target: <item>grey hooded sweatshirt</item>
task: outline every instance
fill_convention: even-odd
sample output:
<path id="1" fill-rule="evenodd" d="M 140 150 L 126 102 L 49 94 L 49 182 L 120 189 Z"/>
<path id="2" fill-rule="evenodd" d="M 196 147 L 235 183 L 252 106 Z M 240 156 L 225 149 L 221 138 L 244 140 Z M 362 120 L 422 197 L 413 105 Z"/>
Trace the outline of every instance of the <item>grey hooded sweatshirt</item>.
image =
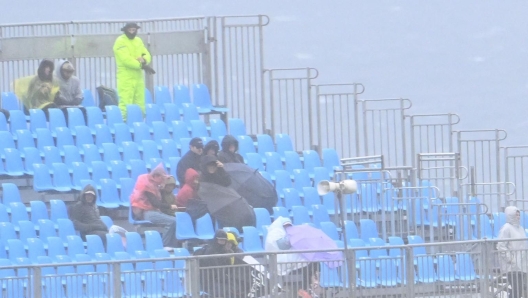
<path id="1" fill-rule="evenodd" d="M 55 103 L 61 107 L 75 106 L 79 106 L 83 100 L 83 96 L 82 91 L 80 87 L 80 80 L 76 76 L 72 76 L 70 79 L 66 80 L 63 77 L 61 71 L 63 65 L 70 62 L 67 60 L 59 60 L 59 61 L 55 70 L 56 77 L 57 77 L 60 83 L 60 96 L 55 99 Z"/>
<path id="2" fill-rule="evenodd" d="M 516 217 L 516 213 L 520 210 L 514 206 L 509 206 L 505 209 L 506 221 L 507 221 L 501 229 L 498 238 L 500 240 L 505 240 L 498 243 L 496 248 L 500 251 L 501 266 L 502 272 L 515 272 L 517 271 L 528 272 L 528 240 L 514 241 L 507 241 L 509 240 L 526 238 L 526 234 L 524 229 L 520 224 L 520 220 Z"/>

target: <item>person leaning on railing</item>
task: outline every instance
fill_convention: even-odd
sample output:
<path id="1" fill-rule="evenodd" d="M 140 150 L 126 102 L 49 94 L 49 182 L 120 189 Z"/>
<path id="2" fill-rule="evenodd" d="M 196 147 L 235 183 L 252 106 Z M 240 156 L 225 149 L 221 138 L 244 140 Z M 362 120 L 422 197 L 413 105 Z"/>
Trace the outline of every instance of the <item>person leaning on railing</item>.
<path id="1" fill-rule="evenodd" d="M 515 298 L 526 297 L 526 286 L 528 283 L 527 276 L 528 278 L 528 243 L 526 240 L 510 241 L 507 240 L 522 239 L 527 237 L 524 229 L 520 224 L 520 210 L 514 206 L 509 206 L 505 209 L 506 221 L 507 221 L 501 229 L 497 238 L 504 241 L 498 242 L 497 247 L 500 253 L 501 267 L 502 273 L 507 273 L 508 281 L 511 287 L 511 294 L 510 298 Z"/>

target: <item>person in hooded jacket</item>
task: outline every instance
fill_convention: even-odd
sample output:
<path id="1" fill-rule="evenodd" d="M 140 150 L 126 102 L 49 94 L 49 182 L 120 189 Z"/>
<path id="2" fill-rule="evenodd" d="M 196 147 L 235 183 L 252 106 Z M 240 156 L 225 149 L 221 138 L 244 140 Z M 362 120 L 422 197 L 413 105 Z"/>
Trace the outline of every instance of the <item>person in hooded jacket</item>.
<path id="1" fill-rule="evenodd" d="M 162 200 L 160 189 L 164 184 L 168 176 L 163 168 L 162 164 L 159 165 L 149 173 L 141 175 L 137 179 L 136 184 L 130 198 L 131 206 L 134 218 L 138 220 L 144 219 L 156 224 L 163 225 L 165 228 L 162 238 L 164 246 L 169 247 L 175 247 L 177 244 L 175 237 L 175 217 L 166 214 L 161 211 L 161 209 L 170 209 L 176 211 L 177 207 L 176 204 L 169 204 Z"/>
<path id="2" fill-rule="evenodd" d="M 73 223 L 76 230 L 80 232 L 81 238 L 86 242 L 86 235 L 96 235 L 100 237 L 104 245 L 106 245 L 106 234 L 110 232 L 105 224 L 101 219 L 98 208 L 96 204 L 96 189 L 91 185 L 86 185 L 79 196 L 79 201 L 70 207 L 68 212 L 70 219 Z"/>
<path id="3" fill-rule="evenodd" d="M 210 140 L 205 146 L 203 151 L 203 155 L 209 155 L 217 157 L 219 150 L 219 143 L 215 140 Z"/>
<path id="4" fill-rule="evenodd" d="M 200 169 L 200 162 L 203 152 L 204 147 L 203 142 L 201 138 L 195 137 L 189 143 L 189 150 L 180 160 L 177 165 L 176 173 L 177 177 L 180 187 L 184 185 L 185 181 L 185 174 L 188 168 L 192 168 L 197 171 Z"/>
<path id="5" fill-rule="evenodd" d="M 71 107 L 80 108 L 86 121 L 86 111 L 84 107 L 80 106 L 83 100 L 83 94 L 80 85 L 80 80 L 74 75 L 75 69 L 73 65 L 67 60 L 59 60 L 55 75 L 59 82 L 60 86 L 60 90 L 58 94 L 55 99 L 55 103 L 58 107 L 62 109 L 65 115 L 66 123 L 68 123 L 68 114 L 66 108 Z"/>
<path id="6" fill-rule="evenodd" d="M 237 153 L 239 144 L 238 140 L 234 136 L 230 135 L 226 135 L 223 139 L 221 144 L 222 150 L 218 154 L 218 160 L 223 163 L 244 163 L 244 159 L 241 155 Z"/>
<path id="7" fill-rule="evenodd" d="M 201 163 L 201 172 L 200 181 L 217 184 L 222 186 L 227 187 L 231 184 L 231 179 L 224 169 L 222 164 L 215 156 L 207 155 L 203 157 Z"/>
<path id="8" fill-rule="evenodd" d="M 53 76 L 54 64 L 51 60 L 45 59 L 39 65 L 36 76 L 32 76 L 19 79 L 15 81 L 15 92 L 18 98 L 24 104 L 24 112 L 28 115 L 30 109 L 42 109 L 48 117 L 47 109 L 51 108 L 55 108 L 57 107 L 53 100 L 58 96 L 60 87 L 58 80 Z"/>
<path id="9" fill-rule="evenodd" d="M 509 206 L 505 208 L 506 222 L 499 232 L 498 239 L 501 241 L 496 245 L 500 253 L 501 267 L 502 273 L 507 273 L 508 281 L 511 287 L 511 294 L 510 298 L 514 298 L 527 297 L 526 286 L 528 283 L 528 243 L 526 240 L 514 241 L 512 240 L 526 238 L 526 234 L 524 229 L 520 224 L 520 210 L 514 206 Z"/>
<path id="10" fill-rule="evenodd" d="M 195 170 L 189 167 L 185 174 L 185 183 L 181 188 L 176 196 L 176 202 L 177 206 L 182 207 L 187 207 L 189 200 L 197 198 L 197 192 L 199 184 L 199 173 Z"/>

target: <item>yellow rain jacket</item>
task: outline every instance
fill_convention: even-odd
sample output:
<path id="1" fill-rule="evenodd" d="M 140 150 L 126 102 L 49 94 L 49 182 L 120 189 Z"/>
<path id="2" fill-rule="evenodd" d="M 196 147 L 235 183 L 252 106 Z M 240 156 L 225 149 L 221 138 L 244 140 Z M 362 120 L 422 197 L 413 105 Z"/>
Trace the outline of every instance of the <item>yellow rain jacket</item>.
<path id="1" fill-rule="evenodd" d="M 134 104 L 139 105 L 141 109 L 145 112 L 145 98 L 144 100 L 145 87 L 144 76 L 141 63 L 136 59 L 142 56 L 148 65 L 151 61 L 151 55 L 144 45 L 143 41 L 138 36 L 130 40 L 124 33 L 116 39 L 113 49 L 115 57 L 117 69 L 117 89 L 119 97 L 119 107 L 125 120 L 126 120 L 126 106 L 129 104 Z"/>
<path id="2" fill-rule="evenodd" d="M 54 99 L 60 88 L 58 80 L 53 75 L 53 62 L 49 60 L 45 59 L 40 63 L 37 73 L 37 75 L 19 78 L 14 83 L 14 87 L 15 93 L 20 102 L 28 109 L 42 109 L 49 105 L 54 103 Z M 51 67 L 51 73 L 50 78 L 45 79 L 44 70 L 45 67 Z"/>

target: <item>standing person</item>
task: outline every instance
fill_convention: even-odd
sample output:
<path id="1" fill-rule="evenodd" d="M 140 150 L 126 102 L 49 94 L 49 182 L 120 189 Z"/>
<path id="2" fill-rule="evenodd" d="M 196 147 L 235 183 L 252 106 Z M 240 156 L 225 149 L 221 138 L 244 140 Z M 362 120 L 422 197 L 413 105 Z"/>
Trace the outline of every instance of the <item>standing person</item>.
<path id="1" fill-rule="evenodd" d="M 178 163 L 176 172 L 178 181 L 181 188 L 185 182 L 185 174 L 188 168 L 192 168 L 197 171 L 200 169 L 200 162 L 204 147 L 203 142 L 201 138 L 195 137 L 190 141 L 189 146 L 190 150 L 182 157 Z"/>
<path id="2" fill-rule="evenodd" d="M 72 107 L 80 108 L 86 120 L 86 112 L 84 108 L 80 106 L 83 100 L 83 96 L 82 91 L 80 85 L 80 80 L 74 75 L 75 69 L 71 63 L 67 60 L 60 60 L 58 64 L 58 68 L 56 70 L 56 76 L 59 82 L 60 86 L 60 91 L 58 95 L 55 100 L 55 104 L 62 109 L 65 115 L 66 123 L 68 123 L 68 114 L 65 108 Z"/>
<path id="3" fill-rule="evenodd" d="M 220 162 L 225 163 L 244 163 L 243 157 L 237 153 L 239 144 L 238 140 L 234 136 L 230 135 L 226 135 L 223 139 L 221 144 L 222 150 L 218 154 L 218 158 Z"/>
<path id="4" fill-rule="evenodd" d="M 142 110 L 145 114 L 145 86 L 143 70 L 150 74 L 155 74 L 154 70 L 148 65 L 151 61 L 151 55 L 144 45 L 142 39 L 136 36 L 137 32 L 140 26 L 133 22 L 129 22 L 120 30 L 124 33 L 117 38 L 113 47 L 117 68 L 117 89 L 119 96 L 119 107 L 126 122 L 126 109 L 128 104 L 137 104 Z"/>
<path id="5" fill-rule="evenodd" d="M 15 82 L 15 93 L 24 106 L 24 110 L 25 114 L 29 114 L 29 109 L 42 109 L 48 117 L 47 110 L 50 108 L 55 108 L 57 107 L 54 102 L 55 98 L 58 94 L 60 89 L 58 80 L 53 76 L 54 64 L 51 60 L 45 59 L 40 63 L 37 71 L 37 75 L 18 79 Z"/>
<path id="6" fill-rule="evenodd" d="M 515 298 L 526 297 L 525 287 L 528 283 L 528 251 L 528 243 L 526 240 L 512 241 L 511 240 L 527 238 L 524 228 L 520 224 L 520 210 L 514 206 L 509 206 L 505 208 L 506 222 L 499 232 L 498 240 L 503 240 L 497 243 L 497 248 L 500 252 L 501 264 L 502 273 L 507 273 L 508 282 L 511 286 L 511 298 Z"/>
<path id="7" fill-rule="evenodd" d="M 138 220 L 147 220 L 155 224 L 163 225 L 165 229 L 162 236 L 163 243 L 165 247 L 175 247 L 177 243 L 175 237 L 175 217 L 166 214 L 160 211 L 162 209 L 170 209 L 176 211 L 177 207 L 175 204 L 170 205 L 163 201 L 160 192 L 160 188 L 165 182 L 167 178 L 167 175 L 161 163 L 150 173 L 140 175 L 137 180 L 136 184 L 130 198 L 131 206 L 134 218 Z"/>
<path id="8" fill-rule="evenodd" d="M 107 227 L 100 218 L 99 211 L 96 202 L 96 189 L 91 185 L 86 185 L 79 196 L 79 201 L 70 207 L 68 212 L 70 219 L 73 223 L 76 230 L 80 232 L 81 238 L 86 242 L 86 235 L 96 235 L 100 237 L 103 243 L 106 247 L 106 234 L 110 232 Z"/>

